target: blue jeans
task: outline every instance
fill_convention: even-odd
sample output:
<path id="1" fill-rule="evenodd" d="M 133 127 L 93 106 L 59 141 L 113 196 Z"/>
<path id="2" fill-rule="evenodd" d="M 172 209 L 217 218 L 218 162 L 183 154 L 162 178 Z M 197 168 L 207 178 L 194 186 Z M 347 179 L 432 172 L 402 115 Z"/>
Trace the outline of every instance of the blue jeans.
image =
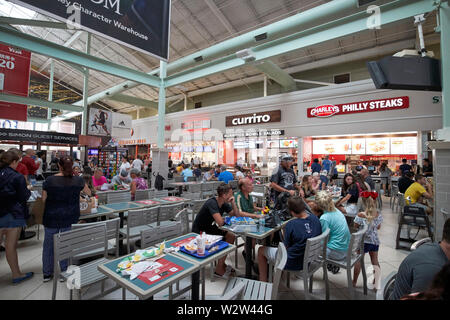
<path id="1" fill-rule="evenodd" d="M 54 243 L 53 238 L 54 234 L 58 234 L 60 232 L 70 231 L 72 227 L 64 228 L 49 228 L 45 227 L 45 236 L 43 246 L 43 252 L 42 256 L 43 264 L 43 272 L 44 276 L 52 276 L 54 273 Z M 68 267 L 68 260 L 60 261 L 60 266 L 61 272 L 65 272 Z"/>

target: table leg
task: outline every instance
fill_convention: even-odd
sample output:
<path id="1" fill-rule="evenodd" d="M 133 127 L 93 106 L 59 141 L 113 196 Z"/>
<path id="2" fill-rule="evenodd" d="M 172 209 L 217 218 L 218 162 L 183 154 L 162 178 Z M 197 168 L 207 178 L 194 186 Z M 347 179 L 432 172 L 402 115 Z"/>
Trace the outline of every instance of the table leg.
<path id="1" fill-rule="evenodd" d="M 127 252 L 126 248 L 123 247 L 123 237 L 119 237 L 119 255 L 123 255 L 128 253 Z M 119 212 L 120 222 L 120 228 L 123 228 L 124 224 L 124 212 Z"/>
<path id="2" fill-rule="evenodd" d="M 193 273 L 191 277 L 192 281 L 192 287 L 191 291 L 192 295 L 192 300 L 201 300 L 199 299 L 200 279 L 200 271 L 195 271 L 197 272 Z"/>
<path id="3" fill-rule="evenodd" d="M 245 239 L 245 244 L 246 260 L 245 258 L 246 268 L 245 277 L 249 279 L 253 279 L 252 272 L 252 238 L 251 238 L 247 236 Z"/>

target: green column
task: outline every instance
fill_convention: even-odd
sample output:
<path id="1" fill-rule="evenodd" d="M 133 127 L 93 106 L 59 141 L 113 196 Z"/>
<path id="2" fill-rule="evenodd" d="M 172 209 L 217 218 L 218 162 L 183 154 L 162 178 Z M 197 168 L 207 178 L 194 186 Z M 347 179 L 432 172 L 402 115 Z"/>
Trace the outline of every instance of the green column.
<path id="1" fill-rule="evenodd" d="M 443 116 L 443 130 L 447 139 L 444 140 L 450 141 L 450 4 L 447 2 L 441 4 L 440 13 L 441 37 L 441 51 L 442 73 L 442 88 Z"/>
<path id="2" fill-rule="evenodd" d="M 165 84 L 165 79 L 167 75 L 167 63 L 161 60 L 160 65 L 160 76 L 161 82 L 159 90 L 158 113 L 158 126 L 157 145 L 159 149 L 164 149 L 164 144 L 165 136 L 164 138 L 165 130 L 165 106 L 166 100 L 165 93 L 166 95 Z"/>
<path id="3" fill-rule="evenodd" d="M 50 68 L 49 92 L 48 101 L 52 102 L 53 100 L 53 92 L 54 74 L 54 61 L 52 58 Z M 48 130 L 50 131 L 51 122 L 52 108 L 48 108 L 47 118 L 48 124 Z"/>
<path id="4" fill-rule="evenodd" d="M 83 106 L 82 125 L 81 135 L 86 135 L 87 133 L 87 112 L 88 108 L 89 88 L 89 69 L 85 67 L 84 72 L 83 94 Z M 90 54 L 91 44 L 91 34 L 87 32 L 86 50 L 86 54 Z"/>

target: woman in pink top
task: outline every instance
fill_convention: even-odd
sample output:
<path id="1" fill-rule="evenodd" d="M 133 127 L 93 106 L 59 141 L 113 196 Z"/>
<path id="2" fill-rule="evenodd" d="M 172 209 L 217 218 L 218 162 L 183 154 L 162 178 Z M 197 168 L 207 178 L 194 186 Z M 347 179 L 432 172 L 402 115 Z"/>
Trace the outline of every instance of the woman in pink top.
<path id="1" fill-rule="evenodd" d="M 130 176 L 132 180 L 130 187 L 131 196 L 131 200 L 134 201 L 135 199 L 136 190 L 144 190 L 148 189 L 148 187 L 146 181 L 141 177 L 140 176 L 140 170 L 134 168 L 130 170 Z"/>
<path id="2" fill-rule="evenodd" d="M 103 172 L 102 168 L 99 167 L 95 169 L 94 174 L 92 178 L 92 181 L 95 189 L 97 190 L 101 190 L 102 185 L 108 182 L 105 176 L 103 176 Z"/>

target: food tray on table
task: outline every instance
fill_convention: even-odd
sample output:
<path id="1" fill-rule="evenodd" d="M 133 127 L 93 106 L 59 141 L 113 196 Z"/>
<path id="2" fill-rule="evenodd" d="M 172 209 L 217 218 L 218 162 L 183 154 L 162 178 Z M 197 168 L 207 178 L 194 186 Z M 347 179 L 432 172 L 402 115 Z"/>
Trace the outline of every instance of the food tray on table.
<path id="1" fill-rule="evenodd" d="M 228 244 L 227 242 L 222 240 L 222 241 L 217 242 L 216 245 L 209 249 L 205 249 L 205 254 L 202 256 L 198 255 L 196 250 L 192 250 L 190 251 L 185 248 L 185 246 L 180 247 L 180 251 L 197 258 L 202 259 L 206 258 L 216 253 L 229 246 L 229 242 Z"/>

